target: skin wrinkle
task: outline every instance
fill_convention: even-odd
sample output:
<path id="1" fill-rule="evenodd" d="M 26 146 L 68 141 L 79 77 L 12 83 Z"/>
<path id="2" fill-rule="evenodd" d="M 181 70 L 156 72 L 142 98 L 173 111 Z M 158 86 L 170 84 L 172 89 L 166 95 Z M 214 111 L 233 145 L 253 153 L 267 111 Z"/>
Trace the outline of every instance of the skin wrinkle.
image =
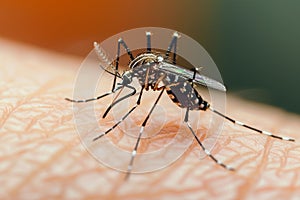
<path id="1" fill-rule="evenodd" d="M 39 86 L 44 86 L 40 93 L 34 95 L 23 104 L 29 105 L 41 102 L 45 109 L 40 112 L 33 112 L 32 118 L 28 117 L 24 131 L 15 131 L 10 120 L 6 121 L 5 126 L 0 129 L 1 133 L 0 143 L 1 148 L 8 147 L 9 136 L 21 136 L 15 138 L 12 147 L 17 147 L 10 155 L 3 154 L 0 149 L 0 163 L 8 163 L 4 169 L 0 168 L 0 182 L 3 188 L 0 192 L 0 198 L 8 197 L 17 199 L 31 194 L 38 198 L 47 198 L 74 199 L 75 191 L 84 199 L 92 198 L 97 199 L 115 198 L 130 199 L 150 198 L 195 199 L 228 199 L 249 198 L 269 192 L 295 198 L 295 194 L 299 193 L 300 187 L 298 179 L 299 163 L 298 154 L 300 150 L 298 143 L 291 143 L 270 139 L 256 134 L 239 127 L 225 126 L 220 142 L 213 151 L 214 155 L 225 163 L 236 168 L 237 172 L 229 172 L 216 165 L 210 158 L 199 159 L 200 148 L 195 141 L 185 154 L 173 164 L 157 172 L 131 176 L 128 182 L 124 182 L 124 175 L 100 164 L 87 153 L 81 145 L 75 130 L 72 117 L 72 105 L 62 100 L 66 96 L 71 95 L 72 89 L 71 78 L 75 77 L 75 68 L 67 77 L 60 76 L 62 68 L 52 73 L 53 66 L 67 66 L 66 62 L 51 58 L 50 62 L 46 57 L 36 64 L 42 66 L 41 72 L 47 71 L 47 76 L 52 78 L 38 82 Z M 264 129 L 295 137 L 299 126 L 296 122 L 299 118 L 274 109 L 256 104 L 252 110 L 253 103 L 249 103 L 229 97 L 228 103 L 234 107 L 226 109 L 232 116 L 239 120 L 245 120 L 258 127 L 265 126 L 259 119 L 268 121 Z M 159 137 L 143 141 L 141 150 L 151 148 L 153 142 L 158 142 L 153 148 L 157 147 L 174 134 L 167 134 L 168 128 Z M 32 168 L 24 168 L 21 174 L 15 174 L 14 169 L 25 161 L 32 163 Z M 3 182 L 7 176 L 16 177 L 19 182 L 16 186 L 12 187 Z M 286 187 L 278 184 L 285 175 L 292 180 L 287 179 Z M 173 130 L 177 123 L 175 119 L 167 124 L 170 130 Z M 5 118 L 5 113 L 10 110 L 7 104 L 1 112 Z M 37 153 L 45 155 L 42 160 L 34 158 Z M 283 115 L 271 121 L 265 116 L 274 116 Z M 26 111 L 27 107 L 20 107 L 13 112 Z M 279 123 L 285 117 L 294 122 Z M 205 127 L 201 127 L 197 134 L 206 133 Z M 116 140 L 124 135 L 121 133 L 111 137 Z M 44 127 L 30 128 L 40 123 L 45 123 Z M 25 68 L 24 78 L 32 71 Z M 51 145 L 60 147 L 50 152 Z M 0 53 L 5 50 L 5 45 L 1 45 Z M 10 62 L 19 62 L 12 58 Z M 260 146 L 251 146 L 257 142 Z M 84 178 L 88 175 L 92 175 L 92 178 Z M 21 59 L 25 64 L 26 57 Z M 255 138 L 263 138 L 260 142 Z M 55 64 L 48 64 L 55 60 Z M 97 113 L 103 113 L 103 109 Z M 108 123 L 104 127 L 112 125 Z M 39 53 L 35 52 L 37 58 Z M 0 89 L 6 87 L 1 85 Z M 33 108 L 39 110 L 38 106 Z M 245 114 L 241 111 L 245 109 Z M 260 148 L 262 144 L 265 148 Z"/>
<path id="2" fill-rule="evenodd" d="M 233 148 L 230 148 L 230 152 L 231 151 L 235 152 L 235 155 L 231 157 L 231 159 L 227 161 L 231 163 L 232 163 L 237 160 L 239 161 L 237 170 L 242 169 L 248 165 L 249 165 L 249 160 L 257 160 L 262 154 L 262 150 L 256 151 L 258 150 L 253 149 L 248 146 L 246 146 L 247 150 L 249 149 L 252 151 L 248 151 L 248 152 L 244 150 L 243 154 L 237 150 L 241 150 L 238 148 L 231 150 Z M 242 145 L 245 149 L 245 144 L 238 141 L 238 143 L 241 147 Z M 243 159 L 244 158 L 246 159 Z M 254 159 L 255 158 L 257 159 Z"/>
<path id="3" fill-rule="evenodd" d="M 71 145 L 66 145 L 62 146 L 60 150 L 58 150 L 55 154 L 50 157 L 49 157 L 48 161 L 44 162 L 45 163 L 40 163 L 40 165 L 24 178 L 23 178 L 22 182 L 21 182 L 12 190 L 9 192 L 13 195 L 11 196 L 17 195 L 18 191 L 19 191 L 25 186 L 29 183 L 33 181 L 31 180 L 34 179 L 39 173 L 47 168 L 51 163 L 55 163 L 55 159 L 56 160 L 61 156 L 62 156 L 64 152 L 65 152 L 74 146 L 75 143 L 76 145 L 76 142 L 72 143 L 69 144 Z M 77 144 L 79 143 L 77 140 Z M 76 138 L 75 138 L 76 140 L 78 139 Z"/>
<path id="4" fill-rule="evenodd" d="M 53 106 L 45 106 L 48 108 L 52 108 L 52 109 L 38 115 L 33 116 L 31 120 L 28 124 L 29 125 L 25 128 L 25 132 L 29 132 L 30 129 L 35 125 L 39 124 L 41 127 L 43 123 L 42 124 L 43 119 L 55 112 L 57 112 L 57 110 L 55 110 L 51 107 Z M 61 122 L 67 121 L 62 119 L 66 117 L 65 116 L 61 116 L 57 121 L 58 121 L 57 126 L 58 127 L 64 123 Z M 66 119 L 70 120 L 72 117 L 70 114 L 69 116 L 71 116 Z M 63 120 L 60 120 L 61 119 Z"/>
<path id="5" fill-rule="evenodd" d="M 198 167 L 195 165 L 190 165 L 188 166 L 189 170 L 185 170 L 187 171 L 184 176 L 181 177 L 181 179 L 179 179 L 179 183 L 182 183 L 183 184 L 185 180 L 189 177 L 193 177 L 193 173 L 197 170 Z M 181 162 L 182 165 L 184 162 Z"/>
<path id="6" fill-rule="evenodd" d="M 2 116 L 1 118 L 2 120 L 0 124 L 0 128 L 4 128 L 2 127 L 4 126 L 6 121 L 8 120 L 12 113 L 16 112 L 19 109 L 23 106 L 30 102 L 31 99 L 37 96 L 38 96 L 43 93 L 47 92 L 47 88 L 49 88 L 52 84 L 56 83 L 57 80 L 55 79 L 47 82 L 38 89 L 35 91 L 29 94 L 28 94 L 15 104 L 17 105 L 13 107 L 12 108 L 9 112 L 8 111 L 4 118 Z M 25 129 L 25 133 L 28 128 L 30 124 Z M 34 116 L 36 117 L 37 120 L 38 118 L 38 116 Z M 34 117 L 31 119 L 34 120 Z M 41 114 L 44 115 L 46 114 Z"/>
<path id="7" fill-rule="evenodd" d="M 242 185 L 238 191 L 240 191 L 238 195 L 237 195 L 239 199 L 245 199 L 245 198 L 253 189 L 257 183 L 257 182 L 261 176 L 262 173 L 266 167 L 268 160 L 268 154 L 270 150 L 271 144 L 272 142 L 268 139 L 266 143 L 265 148 L 262 154 L 263 154 L 262 159 L 260 163 L 257 167 L 257 168 L 251 175 L 252 178 L 247 181 Z"/>
<path id="8" fill-rule="evenodd" d="M 290 157 L 291 160 L 292 158 L 297 161 L 298 157 Z M 296 166 L 298 165 L 298 167 L 296 169 L 300 170 L 300 167 L 298 162 Z M 287 170 L 291 170 L 289 167 Z M 295 149 L 297 148 L 296 146 Z M 298 146 L 298 148 L 299 148 L 299 147 Z M 291 151 L 292 151 L 292 150 L 291 149 Z"/>
<path id="9" fill-rule="evenodd" d="M 296 186 L 296 184 L 298 180 L 299 176 L 296 174 L 293 178 L 290 186 L 290 190 L 298 188 Z M 291 196 L 291 192 L 290 195 L 287 197 L 288 199 L 291 198 L 292 194 Z"/>

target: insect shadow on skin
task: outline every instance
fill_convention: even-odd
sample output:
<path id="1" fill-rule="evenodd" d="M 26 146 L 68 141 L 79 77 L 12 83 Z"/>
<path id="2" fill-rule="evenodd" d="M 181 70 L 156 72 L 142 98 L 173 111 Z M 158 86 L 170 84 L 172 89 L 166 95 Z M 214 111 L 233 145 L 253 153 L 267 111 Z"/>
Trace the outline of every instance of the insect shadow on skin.
<path id="1" fill-rule="evenodd" d="M 108 63 L 112 68 L 112 72 L 101 66 L 104 71 L 113 76 L 113 82 L 111 91 L 93 98 L 82 100 L 74 100 L 66 98 L 67 101 L 78 103 L 83 103 L 98 100 L 106 96 L 117 93 L 117 97 L 113 101 L 106 109 L 102 117 L 104 118 L 109 114 L 110 110 L 120 102 L 133 96 L 138 92 L 132 84 L 133 79 L 137 79 L 141 86 L 136 103 L 125 114 L 125 115 L 110 128 L 93 139 L 94 142 L 109 133 L 127 118 L 140 104 L 144 91 L 152 90 L 160 92 L 146 117 L 142 123 L 135 145 L 131 153 L 131 157 L 127 167 L 126 180 L 131 173 L 137 151 L 146 125 L 154 109 L 158 103 L 165 90 L 169 97 L 177 106 L 187 110 L 185 112 L 184 122 L 199 145 L 205 153 L 208 156 L 216 163 L 226 169 L 231 171 L 235 169 L 218 160 L 202 143 L 196 134 L 189 122 L 189 110 L 207 111 L 208 110 L 224 118 L 233 123 L 264 135 L 278 139 L 288 141 L 295 141 L 293 138 L 278 136 L 266 131 L 255 128 L 229 117 L 215 109 L 206 101 L 201 97 L 195 88 L 198 85 L 226 92 L 225 86 L 219 82 L 200 74 L 198 67 L 191 70 L 186 69 L 177 65 L 177 57 L 176 53 L 177 45 L 178 33 L 174 31 L 171 41 L 164 54 L 157 52 L 151 48 L 151 33 L 146 31 L 146 42 L 147 48 L 138 55 L 134 57 L 130 49 L 122 38 L 118 39 L 117 52 L 117 56 L 113 66 L 108 60 L 98 43 L 94 43 L 94 47 L 99 57 Z M 130 69 L 121 74 L 119 70 L 120 60 L 120 52 L 122 46 L 125 50 L 130 59 L 129 68 Z M 118 97 L 121 92 L 124 88 L 128 88 L 131 92 L 121 97 Z M 121 81 L 117 82 L 118 78 Z M 173 52 L 171 57 L 171 51 Z"/>

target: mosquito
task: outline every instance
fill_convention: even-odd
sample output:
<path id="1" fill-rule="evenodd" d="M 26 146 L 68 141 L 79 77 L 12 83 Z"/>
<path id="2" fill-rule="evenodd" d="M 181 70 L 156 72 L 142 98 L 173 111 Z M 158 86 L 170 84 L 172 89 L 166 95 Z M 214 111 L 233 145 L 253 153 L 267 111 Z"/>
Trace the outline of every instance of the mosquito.
<path id="1" fill-rule="evenodd" d="M 141 87 L 137 100 L 134 106 L 129 109 L 125 115 L 110 128 L 93 139 L 94 142 L 109 133 L 127 118 L 140 104 L 144 91 L 152 90 L 160 92 L 143 122 L 140 127 L 140 130 L 134 147 L 132 151 L 127 170 L 127 178 L 131 173 L 135 157 L 139 148 L 139 144 L 148 121 L 154 109 L 158 103 L 165 90 L 171 100 L 178 106 L 186 110 L 185 113 L 184 122 L 191 133 L 205 154 L 209 157 L 218 165 L 228 170 L 233 171 L 235 169 L 218 160 L 202 143 L 196 134 L 189 122 L 189 111 L 193 110 L 206 111 L 208 110 L 235 124 L 267 136 L 282 140 L 295 142 L 293 138 L 275 135 L 267 131 L 261 130 L 229 117 L 215 109 L 206 101 L 200 95 L 196 90 L 196 86 L 200 85 L 224 92 L 226 91 L 226 87 L 221 83 L 217 81 L 200 74 L 198 67 L 191 70 L 186 69 L 176 64 L 177 60 L 177 56 L 176 52 L 179 35 L 176 31 L 173 33 L 170 44 L 164 54 L 158 53 L 152 50 L 151 45 L 151 32 L 146 32 L 146 42 L 147 48 L 141 53 L 134 57 L 130 49 L 122 38 L 118 39 L 117 50 L 117 56 L 115 61 L 115 65 L 110 64 L 114 72 L 108 70 L 101 66 L 105 71 L 114 77 L 111 91 L 99 96 L 93 98 L 82 100 L 74 100 L 66 98 L 67 101 L 78 103 L 83 103 L 98 100 L 104 97 L 118 92 L 117 96 L 105 111 L 102 117 L 105 118 L 111 109 L 120 102 L 137 94 L 137 90 L 132 84 L 133 79 L 137 79 Z M 130 59 L 129 69 L 121 75 L 119 71 L 120 51 L 123 46 Z M 94 47 L 98 55 L 107 61 L 107 59 L 98 43 L 94 43 Z M 131 92 L 124 96 L 119 98 L 118 95 L 124 88 L 128 88 Z M 117 84 L 117 78 L 122 79 Z"/>

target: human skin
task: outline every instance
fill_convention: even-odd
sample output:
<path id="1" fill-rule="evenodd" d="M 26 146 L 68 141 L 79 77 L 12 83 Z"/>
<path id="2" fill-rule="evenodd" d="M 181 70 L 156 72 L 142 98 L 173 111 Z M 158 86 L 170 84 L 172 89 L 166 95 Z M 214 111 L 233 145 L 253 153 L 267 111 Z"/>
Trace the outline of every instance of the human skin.
<path id="1" fill-rule="evenodd" d="M 0 181 L 0 199 L 255 199 L 297 199 L 300 195 L 300 163 L 299 154 L 300 150 L 299 141 L 300 117 L 272 107 L 242 100 L 235 97 L 229 96 L 227 106 L 227 114 L 239 120 L 274 133 L 295 138 L 296 142 L 282 141 L 257 134 L 240 127 L 234 126 L 227 122 L 223 131 L 222 144 L 216 146 L 212 153 L 226 164 L 236 168 L 236 171 L 228 171 L 218 165 L 209 158 L 199 159 L 199 147 L 195 141 L 182 157 L 171 165 L 155 172 L 140 174 L 132 174 L 128 180 L 124 181 L 125 174 L 104 166 L 95 160 L 86 150 L 80 142 L 73 119 L 72 103 L 65 101 L 64 97 L 72 97 L 73 85 L 81 59 L 74 57 L 56 54 L 6 41 L 0 39 Z"/>

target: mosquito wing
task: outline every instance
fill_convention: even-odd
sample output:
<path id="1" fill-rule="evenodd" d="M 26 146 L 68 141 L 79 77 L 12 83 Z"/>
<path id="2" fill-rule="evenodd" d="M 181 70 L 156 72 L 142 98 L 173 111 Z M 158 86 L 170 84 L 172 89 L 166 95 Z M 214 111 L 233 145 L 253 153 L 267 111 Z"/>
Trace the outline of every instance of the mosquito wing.
<path id="1" fill-rule="evenodd" d="M 168 63 L 164 62 L 162 62 L 160 66 L 159 64 L 159 68 L 170 73 L 172 73 L 182 77 L 184 77 L 187 79 L 192 79 L 194 74 L 194 72 L 190 70 Z M 196 83 L 207 87 L 210 88 L 226 92 L 226 87 L 221 83 L 217 81 L 207 77 L 198 73 L 196 73 L 195 82 Z"/>

